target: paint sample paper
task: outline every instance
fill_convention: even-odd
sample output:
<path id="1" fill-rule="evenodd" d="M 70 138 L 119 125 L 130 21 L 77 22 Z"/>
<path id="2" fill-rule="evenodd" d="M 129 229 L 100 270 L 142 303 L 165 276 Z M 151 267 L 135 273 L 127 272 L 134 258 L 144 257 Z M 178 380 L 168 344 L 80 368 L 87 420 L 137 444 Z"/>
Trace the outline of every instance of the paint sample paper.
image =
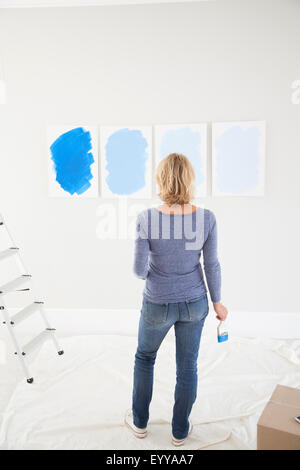
<path id="1" fill-rule="evenodd" d="M 98 197 L 98 162 L 97 139 L 97 127 L 83 126 L 49 126 L 47 130 L 48 154 L 49 184 L 49 190 L 50 196 L 57 197 Z"/>
<path id="2" fill-rule="evenodd" d="M 101 169 L 101 193 L 104 198 L 124 197 L 145 198 L 150 198 L 152 191 L 152 130 L 151 126 L 138 127 L 140 126 L 124 127 L 107 126 L 100 129 Z"/>
<path id="3" fill-rule="evenodd" d="M 265 150 L 265 121 L 250 121 L 248 122 L 238 122 L 214 123 L 212 127 L 212 145 L 213 195 L 218 196 L 264 196 Z"/>
<path id="4" fill-rule="evenodd" d="M 194 168 L 196 177 L 196 188 L 195 197 L 202 197 L 206 195 L 207 163 L 207 123 L 202 124 L 163 125 L 155 126 L 155 157 L 156 165 L 170 153 L 182 153 L 189 159 Z"/>

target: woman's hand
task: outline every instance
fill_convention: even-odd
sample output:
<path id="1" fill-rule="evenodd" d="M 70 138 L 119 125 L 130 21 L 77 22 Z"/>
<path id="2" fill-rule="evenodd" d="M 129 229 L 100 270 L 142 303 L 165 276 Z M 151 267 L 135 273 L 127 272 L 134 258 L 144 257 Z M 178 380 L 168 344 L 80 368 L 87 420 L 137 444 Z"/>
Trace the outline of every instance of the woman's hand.
<path id="1" fill-rule="evenodd" d="M 228 313 L 228 311 L 226 307 L 220 302 L 214 302 L 213 304 L 215 312 L 217 313 L 216 318 L 220 320 L 221 321 L 225 321 L 227 317 Z"/>

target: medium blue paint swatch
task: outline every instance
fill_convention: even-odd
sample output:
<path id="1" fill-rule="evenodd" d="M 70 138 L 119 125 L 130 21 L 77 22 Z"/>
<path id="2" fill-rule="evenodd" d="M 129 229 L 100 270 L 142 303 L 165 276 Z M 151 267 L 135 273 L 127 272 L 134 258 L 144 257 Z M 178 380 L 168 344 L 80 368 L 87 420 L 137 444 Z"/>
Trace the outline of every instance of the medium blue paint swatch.
<path id="1" fill-rule="evenodd" d="M 225 193 L 241 194 L 255 188 L 259 182 L 260 155 L 259 148 L 260 130 L 256 127 L 252 127 L 247 129 L 243 129 L 239 126 L 233 126 L 222 134 L 217 140 L 216 145 L 216 178 L 218 190 Z"/>
<path id="2" fill-rule="evenodd" d="M 203 170 L 203 160 L 204 156 L 201 155 L 201 137 L 200 132 L 194 130 L 189 127 L 183 127 L 176 129 L 171 129 L 165 132 L 162 138 L 160 148 L 160 156 L 163 158 L 172 153 L 182 153 L 189 159 L 195 171 L 196 179 L 196 185 L 203 184 L 205 176 Z"/>
<path id="3" fill-rule="evenodd" d="M 147 150 L 148 144 L 147 140 L 140 130 L 131 130 L 127 128 L 123 128 L 110 135 L 105 146 L 106 156 L 106 168 L 108 172 L 106 179 L 107 184 L 111 192 L 118 195 L 130 195 L 145 187 L 146 183 L 145 179 L 146 169 L 146 163 L 149 157 Z"/>
<path id="4" fill-rule="evenodd" d="M 56 180 L 65 191 L 72 195 L 75 193 L 79 195 L 85 192 L 91 185 L 91 181 L 93 177 L 91 170 L 91 166 L 94 162 L 94 158 L 91 152 L 92 146 L 90 132 L 85 130 L 81 127 L 75 128 L 59 136 L 50 147 L 54 168 L 56 175 Z"/>

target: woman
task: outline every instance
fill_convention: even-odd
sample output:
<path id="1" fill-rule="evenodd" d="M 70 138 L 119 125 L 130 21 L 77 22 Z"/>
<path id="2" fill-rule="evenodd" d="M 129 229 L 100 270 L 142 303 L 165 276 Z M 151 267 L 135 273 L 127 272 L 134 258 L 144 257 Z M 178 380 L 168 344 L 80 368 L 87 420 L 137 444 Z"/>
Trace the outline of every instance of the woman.
<path id="1" fill-rule="evenodd" d="M 164 203 L 158 207 L 149 209 L 139 214 L 137 220 L 137 233 L 135 243 L 134 271 L 137 276 L 146 280 L 139 326 L 137 351 L 135 356 L 134 379 L 132 402 L 132 411 L 127 412 L 125 422 L 135 436 L 141 438 L 146 437 L 153 383 L 153 370 L 157 352 L 169 329 L 174 325 L 176 341 L 176 383 L 172 425 L 172 441 L 174 445 L 182 445 L 193 429 L 189 417 L 197 393 L 197 362 L 201 333 L 209 310 L 200 257 L 202 251 L 204 268 L 207 284 L 216 315 L 219 320 L 226 320 L 227 310 L 220 302 L 221 275 L 217 252 L 217 230 L 215 216 L 211 211 L 193 206 L 190 202 L 193 197 L 192 191 L 195 180 L 193 167 L 184 155 L 172 153 L 159 163 L 156 176 L 160 197 Z"/>

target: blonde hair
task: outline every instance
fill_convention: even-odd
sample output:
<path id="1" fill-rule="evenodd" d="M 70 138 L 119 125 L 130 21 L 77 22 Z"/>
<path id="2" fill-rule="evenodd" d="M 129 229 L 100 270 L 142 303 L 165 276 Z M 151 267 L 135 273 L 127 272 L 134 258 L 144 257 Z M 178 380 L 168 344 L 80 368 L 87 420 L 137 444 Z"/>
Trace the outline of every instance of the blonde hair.
<path id="1" fill-rule="evenodd" d="M 159 163 L 156 172 L 156 180 L 159 187 L 159 197 L 170 206 L 174 204 L 188 204 L 194 196 L 194 189 L 195 175 L 193 167 L 187 157 L 182 154 L 175 153 L 171 153 Z"/>

